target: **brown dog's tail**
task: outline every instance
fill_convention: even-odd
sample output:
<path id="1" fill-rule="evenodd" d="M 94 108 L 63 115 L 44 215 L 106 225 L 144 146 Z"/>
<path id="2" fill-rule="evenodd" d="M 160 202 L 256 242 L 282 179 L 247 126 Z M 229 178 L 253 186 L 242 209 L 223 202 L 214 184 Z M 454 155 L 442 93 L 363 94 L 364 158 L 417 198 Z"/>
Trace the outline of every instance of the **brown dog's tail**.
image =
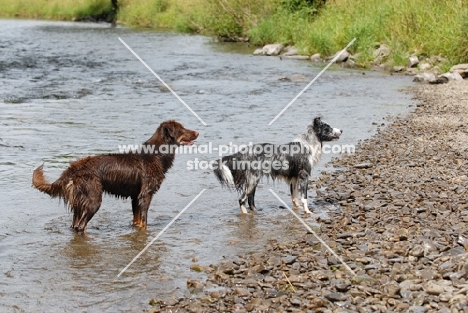
<path id="1" fill-rule="evenodd" d="M 62 186 L 61 188 L 60 184 L 55 183 L 51 184 L 47 182 L 46 178 L 44 176 L 43 169 L 43 165 L 42 165 L 35 169 L 33 173 L 32 184 L 35 188 L 43 192 L 48 194 L 52 197 L 63 197 L 62 190 Z"/>

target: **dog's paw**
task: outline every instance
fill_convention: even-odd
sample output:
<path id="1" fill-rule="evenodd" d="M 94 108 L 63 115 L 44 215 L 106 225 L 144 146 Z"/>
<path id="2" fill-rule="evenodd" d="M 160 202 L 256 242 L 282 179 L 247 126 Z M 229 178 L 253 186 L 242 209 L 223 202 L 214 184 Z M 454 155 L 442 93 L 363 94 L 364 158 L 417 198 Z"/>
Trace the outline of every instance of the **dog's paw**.
<path id="1" fill-rule="evenodd" d="M 248 214 L 247 208 L 243 205 L 242 206 L 241 204 L 240 209 L 243 214 Z"/>

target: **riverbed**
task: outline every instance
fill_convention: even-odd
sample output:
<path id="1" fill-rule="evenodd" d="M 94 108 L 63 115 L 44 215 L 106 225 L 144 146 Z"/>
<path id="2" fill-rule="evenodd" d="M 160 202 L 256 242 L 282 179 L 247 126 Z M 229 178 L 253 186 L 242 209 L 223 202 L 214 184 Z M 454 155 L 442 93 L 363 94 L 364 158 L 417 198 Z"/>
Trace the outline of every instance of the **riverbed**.
<path id="1" fill-rule="evenodd" d="M 119 152 L 119 145 L 138 144 L 148 139 L 163 120 L 174 119 L 199 132 L 198 144 L 224 145 L 257 142 L 284 143 L 296 138 L 317 115 L 326 122 L 345 131 L 338 144 L 352 145 L 371 136 L 391 118 L 408 112 L 411 101 L 401 90 L 411 84 L 411 78 L 367 71 L 349 70 L 333 67 L 326 72 L 269 127 L 268 123 L 322 70 L 324 64 L 250 55 L 255 47 L 229 43 L 218 43 L 207 37 L 161 32 L 112 28 L 105 24 L 8 20 L 0 20 L 0 50 L 0 198 L 2 212 L 0 222 L 0 261 L 3 277 L 0 281 L 0 310 L 5 311 L 36 311 L 59 312 L 92 311 L 134 311 L 145 307 L 152 298 L 187 294 L 186 279 L 203 279 L 203 274 L 189 270 L 192 263 L 210 265 L 234 255 L 259 251 L 269 239 L 287 240 L 304 231 L 267 189 L 272 188 L 289 204 L 288 186 L 280 182 L 275 185 L 262 183 L 257 193 L 257 214 L 240 215 L 236 194 L 222 189 L 209 169 L 188 169 L 188 162 L 217 160 L 217 153 L 179 154 L 162 187 L 152 200 L 146 232 L 131 227 L 131 202 L 106 196 L 100 210 L 88 225 L 88 236 L 77 235 L 69 228 L 72 216 L 63 205 L 31 187 L 32 170 L 43 163 L 46 177 L 55 180 L 72 160 L 89 155 Z M 202 189 L 207 189 L 168 230 L 118 278 L 119 273 Z M 206 122 L 206 127 L 150 73 L 120 41 L 119 36 Z M 310 198 L 310 207 L 318 214 L 326 214 L 331 205 Z M 318 175 L 330 159 L 339 155 L 326 154 L 313 174 Z M 307 77 L 305 81 L 294 82 L 278 79 L 297 74 Z M 314 218 L 309 216 L 308 221 L 314 225 Z"/>

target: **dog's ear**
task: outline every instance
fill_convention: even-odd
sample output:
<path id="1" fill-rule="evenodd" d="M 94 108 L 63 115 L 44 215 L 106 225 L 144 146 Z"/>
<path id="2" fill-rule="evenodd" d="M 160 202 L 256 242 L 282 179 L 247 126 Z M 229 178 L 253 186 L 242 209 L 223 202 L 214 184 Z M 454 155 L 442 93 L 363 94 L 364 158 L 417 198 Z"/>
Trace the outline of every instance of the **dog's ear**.
<path id="1" fill-rule="evenodd" d="M 314 117 L 313 123 L 314 127 L 317 127 L 321 125 L 322 124 L 321 117 L 316 117 L 315 119 Z"/>
<path id="2" fill-rule="evenodd" d="M 167 124 L 166 122 L 164 126 L 163 127 L 163 132 L 166 138 L 171 138 L 175 139 L 176 137 L 175 131 L 175 127 L 173 123 L 169 122 Z"/>

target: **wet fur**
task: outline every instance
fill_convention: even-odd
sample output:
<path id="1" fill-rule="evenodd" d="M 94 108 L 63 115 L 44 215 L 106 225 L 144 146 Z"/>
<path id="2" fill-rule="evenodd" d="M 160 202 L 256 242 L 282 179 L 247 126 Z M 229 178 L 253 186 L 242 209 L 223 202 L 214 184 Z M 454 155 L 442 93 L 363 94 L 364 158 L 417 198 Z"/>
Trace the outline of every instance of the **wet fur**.
<path id="1" fill-rule="evenodd" d="M 153 196 L 159 189 L 167 172 L 172 166 L 176 154 L 172 153 L 164 154 L 148 153 L 130 154 L 114 154 L 91 156 L 72 162 L 70 165 L 54 183 L 49 183 L 44 176 L 42 164 L 34 171 L 32 183 L 35 188 L 49 195 L 53 198 L 57 197 L 63 200 L 69 207 L 73 213 L 73 220 L 72 227 L 78 232 L 84 232 L 89 221 L 100 208 L 103 192 L 122 198 L 132 198 L 133 225 L 146 229 L 147 223 L 147 212 Z M 151 138 L 143 144 L 157 147 L 163 145 L 177 145 L 192 141 L 198 137 L 198 133 L 184 128 L 180 123 L 173 121 L 166 121 L 161 124 Z"/>
<path id="2" fill-rule="evenodd" d="M 216 177 L 223 186 L 236 189 L 241 195 L 239 202 L 242 213 L 247 213 L 246 202 L 248 202 L 249 207 L 252 211 L 256 210 L 255 201 L 255 196 L 256 188 L 261 178 L 265 176 L 275 180 L 280 179 L 285 181 L 290 187 L 291 196 L 293 204 L 296 208 L 300 206 L 297 200 L 300 193 L 302 195 L 301 200 L 305 212 L 310 213 L 307 202 L 307 191 L 308 179 L 313 168 L 320 159 L 322 151 L 322 143 L 328 141 L 337 140 L 343 131 L 331 127 L 319 118 L 315 118 L 312 124 L 310 124 L 305 132 L 296 140 L 284 145 L 274 145 L 266 143 L 254 145 L 248 152 L 238 152 L 232 155 L 224 156 L 218 166 L 214 171 Z M 288 168 L 276 169 L 272 167 L 267 171 L 262 170 L 264 167 L 258 169 L 248 168 L 243 169 L 238 167 L 239 161 L 243 161 L 252 162 L 256 161 L 266 165 L 271 164 L 276 161 L 282 164 L 288 163 Z M 276 147 L 276 153 L 265 153 L 265 149 L 255 149 L 256 146 L 262 148 L 268 145 Z M 300 153 L 291 153 L 294 148 L 299 149 Z M 288 153 L 281 153 L 283 147 Z M 259 154 L 255 151 L 261 151 Z"/>

